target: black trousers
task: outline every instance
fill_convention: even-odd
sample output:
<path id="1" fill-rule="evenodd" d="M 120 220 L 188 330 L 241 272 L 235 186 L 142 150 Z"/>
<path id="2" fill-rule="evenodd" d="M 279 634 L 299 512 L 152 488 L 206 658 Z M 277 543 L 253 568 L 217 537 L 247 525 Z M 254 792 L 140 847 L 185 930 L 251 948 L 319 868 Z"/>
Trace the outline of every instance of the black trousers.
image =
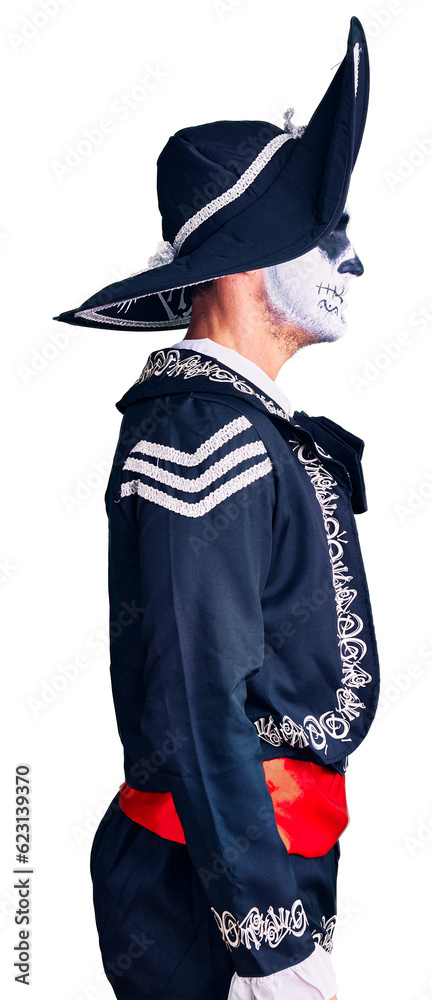
<path id="1" fill-rule="evenodd" d="M 117 792 L 100 822 L 93 839 L 90 860 L 95 915 L 104 970 L 118 1000 L 227 1000 L 231 979 L 235 969 L 232 956 L 222 939 L 198 876 L 192 866 L 186 846 L 160 837 L 127 817 L 118 806 L 121 793 Z M 336 912 L 336 883 L 340 849 L 338 841 L 325 856 L 310 859 L 294 854 L 290 855 L 311 931 L 322 946 L 330 950 Z"/>

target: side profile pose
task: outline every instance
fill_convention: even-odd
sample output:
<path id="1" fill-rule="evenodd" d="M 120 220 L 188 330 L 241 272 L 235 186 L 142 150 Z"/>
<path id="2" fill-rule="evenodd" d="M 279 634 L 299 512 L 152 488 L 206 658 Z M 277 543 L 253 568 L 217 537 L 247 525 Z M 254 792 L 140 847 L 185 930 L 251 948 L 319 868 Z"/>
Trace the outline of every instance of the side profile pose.
<path id="1" fill-rule="evenodd" d="M 105 498 L 109 526 L 110 675 L 126 776 L 95 833 L 90 858 L 95 914 L 104 969 L 118 1000 L 335 1000 L 337 986 L 331 958 L 335 923 L 339 838 L 349 821 L 344 780 L 349 757 L 366 736 L 375 714 L 379 690 L 379 666 L 370 602 L 354 515 L 367 510 L 361 463 L 364 441 L 328 418 L 294 410 L 274 378 L 299 347 L 340 338 L 347 329 L 343 313 L 350 279 L 364 272 L 348 236 L 347 192 L 366 120 L 369 86 L 367 45 L 361 23 L 352 17 L 345 56 L 307 127 L 293 125 L 290 107 L 283 130 L 263 121 L 221 121 L 185 128 L 171 136 L 158 159 L 158 192 L 164 238 L 146 269 L 101 290 L 79 308 L 53 317 L 61 322 L 123 330 L 188 330 L 184 339 L 151 353 L 140 376 L 116 404 L 123 418 Z"/>

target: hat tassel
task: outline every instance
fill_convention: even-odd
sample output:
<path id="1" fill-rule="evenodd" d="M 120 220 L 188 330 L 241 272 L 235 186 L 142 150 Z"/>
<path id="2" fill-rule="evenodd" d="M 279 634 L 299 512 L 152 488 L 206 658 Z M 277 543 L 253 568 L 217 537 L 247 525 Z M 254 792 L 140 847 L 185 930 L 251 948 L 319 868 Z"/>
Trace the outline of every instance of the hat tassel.
<path id="1" fill-rule="evenodd" d="M 290 107 L 284 112 L 283 116 L 284 122 L 283 131 L 295 139 L 300 138 L 303 134 L 307 126 L 303 126 L 295 125 L 291 120 L 294 113 L 294 108 Z"/>
<path id="2" fill-rule="evenodd" d="M 162 240 L 158 242 L 155 254 L 149 257 L 148 262 L 148 268 L 158 267 L 172 262 L 172 261 L 176 255 L 176 251 L 171 243 L 165 240 Z"/>
<path id="3" fill-rule="evenodd" d="M 170 263 L 176 257 L 176 252 L 172 244 L 164 240 L 158 242 L 155 254 L 149 257 L 148 261 L 147 268 L 143 269 L 138 272 L 133 272 L 130 277 L 136 276 L 143 273 L 148 270 L 154 268 Z"/>

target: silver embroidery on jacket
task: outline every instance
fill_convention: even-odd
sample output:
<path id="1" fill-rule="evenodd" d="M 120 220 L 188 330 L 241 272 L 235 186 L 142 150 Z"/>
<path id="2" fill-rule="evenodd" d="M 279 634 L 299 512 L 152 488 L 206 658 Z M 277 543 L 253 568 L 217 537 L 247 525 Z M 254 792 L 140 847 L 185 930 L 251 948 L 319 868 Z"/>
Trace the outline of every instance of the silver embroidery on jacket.
<path id="1" fill-rule="evenodd" d="M 199 493 L 243 463 L 263 455 L 268 456 L 262 461 L 255 461 L 240 473 L 232 476 L 201 499 L 194 502 L 188 501 L 171 494 L 167 489 L 160 489 L 138 478 L 122 483 L 120 489 L 120 499 L 136 493 L 143 498 L 178 514 L 190 517 L 201 517 L 230 496 L 271 472 L 273 467 L 264 444 L 260 439 L 235 448 L 194 478 L 187 478 L 159 466 L 160 460 L 194 469 L 203 463 L 223 445 L 253 426 L 246 416 L 242 415 L 230 421 L 199 445 L 194 452 L 184 451 L 143 439 L 133 446 L 123 466 L 123 470 L 136 472 L 159 483 L 164 487 L 186 493 Z M 135 456 L 142 453 L 158 461 L 150 462 Z"/>
<path id="2" fill-rule="evenodd" d="M 243 415 L 230 421 L 207 439 L 193 452 L 179 450 L 172 447 L 141 439 L 131 450 L 130 454 L 137 452 L 189 467 L 199 465 L 222 445 L 252 425 L 245 415 Z"/>
<path id="3" fill-rule="evenodd" d="M 366 706 L 352 689 L 359 689 L 371 682 L 372 676 L 359 665 L 367 651 L 367 643 L 360 637 L 364 624 L 362 618 L 350 608 L 357 594 L 357 590 L 347 586 L 354 578 L 348 574 L 348 567 L 345 563 L 343 546 L 347 544 L 346 530 L 341 530 L 340 523 L 336 516 L 338 493 L 334 492 L 337 482 L 324 467 L 318 456 L 313 453 L 308 445 L 302 444 L 297 440 L 289 439 L 293 449 L 308 475 L 314 488 L 316 497 L 320 505 L 328 543 L 337 612 L 337 638 L 342 664 L 341 688 L 336 691 L 336 705 L 328 711 L 321 714 L 318 720 L 314 715 L 306 715 L 301 726 L 297 724 L 286 714 L 278 726 L 272 716 L 259 718 L 254 724 L 261 739 L 275 747 L 284 743 L 301 748 L 309 745 L 318 750 L 328 751 L 327 736 L 349 743 L 350 724 Z"/>
<path id="4" fill-rule="evenodd" d="M 324 915 L 322 916 L 321 923 L 323 929 L 321 932 L 316 930 L 312 931 L 311 935 L 315 942 L 321 946 L 324 950 L 330 954 L 333 949 L 333 936 L 336 923 L 336 914 L 335 914 L 326 920 Z"/>
<path id="5" fill-rule="evenodd" d="M 256 464 L 218 487 L 199 501 L 191 502 L 181 500 L 138 480 L 134 480 L 121 484 L 121 498 L 136 492 L 140 496 L 179 514 L 191 517 L 199 517 L 211 510 L 225 499 L 251 483 L 271 472 L 272 466 L 270 459 L 266 459 L 262 462 Z"/>
<path id="6" fill-rule="evenodd" d="M 287 934 L 291 934 L 297 937 L 302 936 L 308 925 L 308 920 L 301 899 L 297 899 L 289 910 L 280 906 L 276 914 L 273 907 L 269 906 L 265 917 L 260 911 L 258 907 L 252 907 L 244 919 L 240 922 L 228 911 L 224 911 L 221 916 L 217 912 L 212 906 L 211 909 L 222 936 L 229 950 L 243 945 L 250 950 L 252 945 L 258 950 L 264 940 L 272 948 L 276 948 Z"/>
<path id="7" fill-rule="evenodd" d="M 202 355 L 196 354 L 180 360 L 180 350 L 172 348 L 166 351 L 162 350 L 151 353 L 141 374 L 134 384 L 135 385 L 147 380 L 154 375 L 158 376 L 162 374 L 175 377 L 181 375 L 184 379 L 200 376 L 208 377 L 211 381 L 228 382 L 236 389 L 242 393 L 256 396 L 270 412 L 290 420 L 290 415 L 270 399 L 263 394 L 256 392 L 248 382 L 243 380 L 235 373 L 222 368 L 217 362 L 210 359 L 202 362 Z"/>
<path id="8" fill-rule="evenodd" d="M 266 452 L 263 442 L 253 442 L 236 449 L 225 457 L 216 462 L 209 468 L 194 479 L 190 479 L 177 475 L 143 460 L 129 457 L 125 462 L 123 468 L 143 474 L 155 480 L 168 485 L 173 488 L 187 492 L 197 492 L 211 484 L 218 478 L 246 459 Z"/>

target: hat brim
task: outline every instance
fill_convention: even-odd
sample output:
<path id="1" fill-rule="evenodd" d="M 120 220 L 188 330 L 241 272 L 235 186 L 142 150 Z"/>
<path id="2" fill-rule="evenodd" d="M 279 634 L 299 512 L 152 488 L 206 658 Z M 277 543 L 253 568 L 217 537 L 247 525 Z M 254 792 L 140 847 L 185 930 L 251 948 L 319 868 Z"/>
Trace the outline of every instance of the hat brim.
<path id="1" fill-rule="evenodd" d="M 352 16 L 345 56 L 302 136 L 286 143 L 281 169 L 266 191 L 252 203 L 248 200 L 243 210 L 240 198 L 237 213 L 190 253 L 181 254 L 168 264 L 148 269 L 106 286 L 77 308 L 61 313 L 53 318 L 59 321 L 87 327 L 133 330 L 142 329 L 155 330 L 184 328 L 189 325 L 192 307 L 188 286 L 227 275 L 276 265 L 298 257 L 314 248 L 336 224 L 344 209 L 352 172 L 361 143 L 366 119 L 369 94 L 369 65 L 366 38 L 359 20 Z"/>

